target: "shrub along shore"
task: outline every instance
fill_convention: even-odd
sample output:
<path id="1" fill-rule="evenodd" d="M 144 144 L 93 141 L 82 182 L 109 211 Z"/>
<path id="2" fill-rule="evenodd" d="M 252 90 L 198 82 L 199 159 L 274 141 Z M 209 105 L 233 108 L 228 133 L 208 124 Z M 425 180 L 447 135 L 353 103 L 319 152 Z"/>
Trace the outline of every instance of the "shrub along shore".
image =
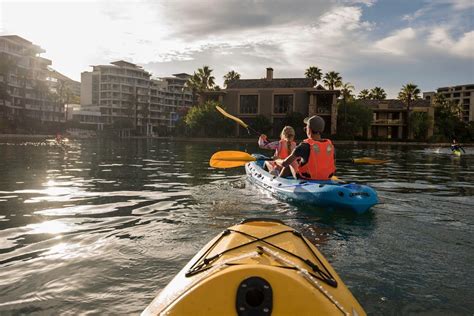
<path id="1" fill-rule="evenodd" d="M 175 142 L 208 142 L 215 143 L 213 142 L 226 143 L 257 143 L 257 137 L 253 138 L 222 138 L 200 137 L 175 137 L 171 136 L 157 137 L 134 136 L 127 138 L 116 138 L 117 140 L 142 139 L 152 139 Z M 372 141 L 368 140 L 333 140 L 334 145 L 393 145 L 416 146 L 443 147 L 449 147 L 452 143 L 444 142 L 435 142 L 401 141 L 384 141 L 376 140 Z M 55 135 L 40 135 L 18 134 L 0 134 L 0 139 L 21 141 L 22 140 L 42 140 L 55 138 Z M 474 143 L 462 143 L 463 146 L 474 146 Z"/>

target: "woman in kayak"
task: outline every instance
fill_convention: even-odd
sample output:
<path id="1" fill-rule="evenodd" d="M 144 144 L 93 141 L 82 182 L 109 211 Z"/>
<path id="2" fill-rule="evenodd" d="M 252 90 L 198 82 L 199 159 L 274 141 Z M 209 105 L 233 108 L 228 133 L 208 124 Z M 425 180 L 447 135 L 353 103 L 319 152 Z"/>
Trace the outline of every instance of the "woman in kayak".
<path id="1" fill-rule="evenodd" d="M 463 147 L 457 142 L 455 138 L 453 138 L 451 146 L 451 151 L 453 152 L 457 151 L 461 151 L 462 149 L 463 153 L 466 153 Z"/>
<path id="2" fill-rule="evenodd" d="M 296 144 L 294 141 L 295 133 L 294 129 L 290 126 L 285 126 L 282 130 L 280 134 L 280 141 L 270 142 L 265 134 L 261 134 L 258 141 L 259 147 L 265 149 L 270 149 L 275 151 L 273 158 L 276 159 L 286 159 L 289 155 L 295 148 Z M 276 164 L 275 161 L 266 161 L 265 165 L 270 173 L 277 175 L 281 172 L 281 167 Z"/>
<path id="3" fill-rule="evenodd" d="M 336 170 L 335 163 L 335 151 L 331 140 L 322 138 L 321 134 L 324 130 L 325 124 L 324 119 L 316 115 L 305 119 L 304 122 L 306 124 L 305 129 L 308 138 L 299 144 L 286 159 L 282 159 L 276 160 L 276 164 L 282 168 L 280 176 L 288 176 L 292 175 L 296 178 L 312 180 L 328 180 L 334 175 Z M 294 163 L 299 157 L 298 167 L 294 168 Z"/>

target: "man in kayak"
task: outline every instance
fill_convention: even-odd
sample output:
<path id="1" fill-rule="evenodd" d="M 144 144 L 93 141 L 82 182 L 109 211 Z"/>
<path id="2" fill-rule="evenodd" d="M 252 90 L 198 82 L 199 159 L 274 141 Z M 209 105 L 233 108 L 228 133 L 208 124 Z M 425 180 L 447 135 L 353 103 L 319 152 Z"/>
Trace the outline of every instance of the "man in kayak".
<path id="1" fill-rule="evenodd" d="M 299 144 L 286 159 L 282 159 L 276 160 L 276 164 L 284 168 L 279 176 L 287 176 L 292 175 L 296 178 L 312 180 L 328 180 L 333 176 L 336 170 L 335 163 L 335 156 L 334 147 L 330 139 L 322 139 L 321 134 L 324 130 L 325 122 L 322 117 L 316 115 L 305 119 L 304 122 L 306 124 L 305 129 L 308 138 Z M 291 164 L 299 158 L 297 171 Z"/>
<path id="2" fill-rule="evenodd" d="M 455 138 L 453 138 L 451 146 L 451 151 L 453 152 L 457 151 L 461 151 L 462 149 L 463 153 L 466 153 L 463 147 L 457 142 Z"/>

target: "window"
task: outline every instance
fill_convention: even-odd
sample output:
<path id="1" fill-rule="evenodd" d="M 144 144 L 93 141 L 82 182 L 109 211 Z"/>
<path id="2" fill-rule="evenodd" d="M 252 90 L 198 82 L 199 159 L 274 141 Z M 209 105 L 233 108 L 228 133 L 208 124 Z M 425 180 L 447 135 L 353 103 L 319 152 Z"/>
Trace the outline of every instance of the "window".
<path id="1" fill-rule="evenodd" d="M 241 95 L 240 98 L 240 114 L 257 114 L 258 112 L 258 95 Z"/>
<path id="2" fill-rule="evenodd" d="M 276 114 L 285 114 L 291 112 L 291 111 L 293 107 L 293 95 L 275 95 L 274 98 L 274 105 L 273 112 Z"/>

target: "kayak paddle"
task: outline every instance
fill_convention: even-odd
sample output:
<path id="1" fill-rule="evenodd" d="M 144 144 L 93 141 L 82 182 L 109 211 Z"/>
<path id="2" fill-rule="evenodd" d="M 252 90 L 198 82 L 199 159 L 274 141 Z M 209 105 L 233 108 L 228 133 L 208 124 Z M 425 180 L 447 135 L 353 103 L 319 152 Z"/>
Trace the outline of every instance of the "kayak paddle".
<path id="1" fill-rule="evenodd" d="M 257 158 L 245 152 L 237 151 L 220 151 L 213 154 L 210 160 L 210 166 L 216 168 L 232 168 L 236 167 L 243 166 L 248 162 L 260 160 L 274 160 L 271 158 L 261 158 L 257 159 Z"/>
<path id="2" fill-rule="evenodd" d="M 260 160 L 273 160 L 273 158 L 257 158 L 245 152 L 237 151 L 220 151 L 213 154 L 210 160 L 210 166 L 216 168 L 232 168 L 236 167 L 243 166 L 248 162 Z M 367 157 L 361 158 L 347 159 L 335 160 L 338 162 L 349 162 L 357 164 L 367 164 L 374 165 L 383 164 L 389 161 L 385 160 L 380 160 Z"/>
<path id="3" fill-rule="evenodd" d="M 243 127 L 247 129 L 248 133 L 250 134 L 251 131 L 260 136 L 262 134 L 255 130 L 247 124 L 240 119 L 228 113 L 223 109 L 219 106 L 216 106 L 216 109 L 222 114 L 226 117 L 231 119 L 233 120 Z"/>

